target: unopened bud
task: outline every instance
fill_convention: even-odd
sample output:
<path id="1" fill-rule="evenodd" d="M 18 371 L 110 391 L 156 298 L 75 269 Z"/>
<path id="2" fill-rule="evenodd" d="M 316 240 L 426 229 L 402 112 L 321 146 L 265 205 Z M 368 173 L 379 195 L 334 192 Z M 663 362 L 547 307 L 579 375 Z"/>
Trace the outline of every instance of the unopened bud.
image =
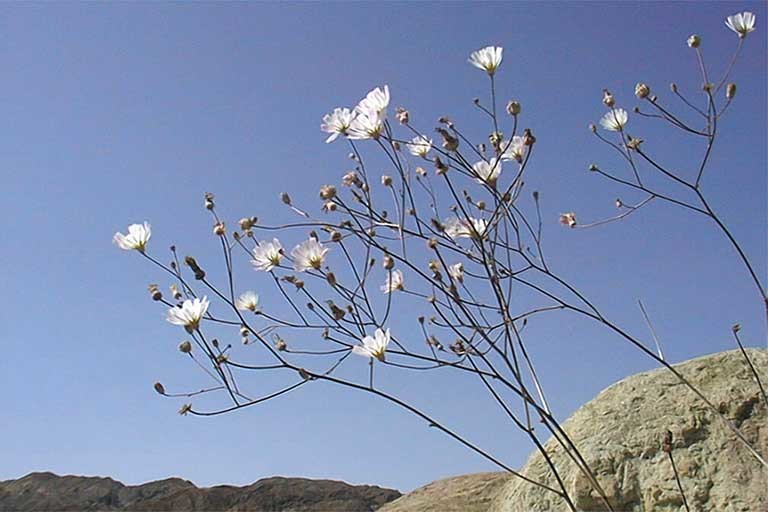
<path id="1" fill-rule="evenodd" d="M 178 347 L 179 351 L 186 354 L 191 353 L 192 349 L 192 347 L 191 342 L 187 341 L 184 341 L 180 343 Z"/>
<path id="2" fill-rule="evenodd" d="M 337 283 L 335 275 L 333 272 L 328 272 L 326 275 L 326 281 L 333 287 L 335 287 Z"/>
<path id="3" fill-rule="evenodd" d="M 736 93 L 736 84 L 734 83 L 729 83 L 726 88 L 726 97 L 728 100 L 732 100 Z"/>
<path id="4" fill-rule="evenodd" d="M 213 231 L 215 235 L 219 236 L 223 236 L 226 232 L 225 226 L 223 222 L 219 222 L 214 225 Z"/>
<path id="5" fill-rule="evenodd" d="M 643 83 L 638 83 L 635 88 L 635 94 L 638 99 L 645 99 L 650 93 L 650 88 L 647 84 Z"/>
<path id="6" fill-rule="evenodd" d="M 287 348 L 287 344 L 282 338 L 278 338 L 275 342 L 274 347 L 279 351 L 285 351 Z"/>
<path id="7" fill-rule="evenodd" d="M 246 337 L 250 334 L 250 330 L 244 325 L 240 327 L 240 333 L 242 337 Z"/>
<path id="8" fill-rule="evenodd" d="M 439 157 L 435 157 L 434 163 L 436 168 L 436 172 L 438 175 L 442 175 L 446 173 L 448 171 L 449 167 L 445 164 L 442 161 Z"/>
<path id="9" fill-rule="evenodd" d="M 701 37 L 695 34 L 693 34 L 687 39 L 687 43 L 690 48 L 694 48 L 694 49 L 699 47 L 701 43 Z"/>
<path id="10" fill-rule="evenodd" d="M 477 203 L 477 208 L 482 211 L 484 211 L 486 207 L 486 205 L 485 201 L 482 200 Z"/>
<path id="11" fill-rule="evenodd" d="M 427 243 L 427 245 L 429 248 L 434 250 L 438 245 L 438 243 L 437 239 L 433 238 L 430 238 Z"/>
<path id="12" fill-rule="evenodd" d="M 336 195 L 336 188 L 331 185 L 325 185 L 320 188 L 319 194 L 321 199 L 328 201 L 333 199 Z"/>
<path id="13" fill-rule="evenodd" d="M 214 200 L 214 196 L 212 193 L 206 192 L 204 196 L 204 205 L 207 210 L 213 210 L 215 207 Z"/>
<path id="14" fill-rule="evenodd" d="M 389 255 L 385 255 L 382 261 L 382 265 L 385 270 L 391 270 L 394 266 L 395 263 L 393 258 Z"/>
<path id="15" fill-rule="evenodd" d="M 671 82 L 673 83 L 670 83 L 670 88 L 671 92 L 675 93 L 678 91 L 678 87 L 676 83 L 675 82 Z"/>
<path id="16" fill-rule="evenodd" d="M 159 382 L 155 382 L 154 384 L 154 388 L 157 393 L 161 395 L 165 395 L 165 393 L 166 393 L 163 385 Z"/>
<path id="17" fill-rule="evenodd" d="M 596 133 L 597 129 L 595 124 L 591 123 L 589 125 L 589 129 L 592 133 Z"/>
<path id="18" fill-rule="evenodd" d="M 283 203 L 290 206 L 292 202 L 290 197 L 288 193 L 287 192 L 283 192 L 280 194 L 280 198 Z"/>
<path id="19" fill-rule="evenodd" d="M 194 258 L 190 256 L 186 256 L 184 261 L 190 268 L 193 272 L 196 280 L 201 280 L 205 278 L 205 273 L 199 266 Z"/>
<path id="20" fill-rule="evenodd" d="M 341 233 L 337 231 L 333 231 L 332 233 L 331 231 L 330 237 L 331 241 L 335 242 L 339 242 L 342 238 L 342 237 Z"/>
<path id="21" fill-rule="evenodd" d="M 506 109 L 508 114 L 512 116 L 517 116 L 521 111 L 521 105 L 519 102 L 515 101 L 511 101 L 507 103 Z"/>
<path id="22" fill-rule="evenodd" d="M 158 301 L 162 300 L 162 294 L 158 287 L 159 286 L 155 284 L 151 284 L 148 286 L 148 290 L 153 301 Z"/>
<path id="23" fill-rule="evenodd" d="M 398 107 L 396 110 L 396 118 L 400 124 L 406 125 L 409 121 L 409 111 L 402 107 Z"/>
<path id="24" fill-rule="evenodd" d="M 604 105 L 610 108 L 613 108 L 615 104 L 615 100 L 612 94 L 606 89 L 603 90 L 604 93 L 602 101 Z"/>
<path id="25" fill-rule="evenodd" d="M 238 223 L 241 230 L 243 231 L 247 231 L 253 228 L 253 226 L 257 223 L 258 219 L 255 217 L 246 217 L 241 219 L 240 219 Z"/>
<path id="26" fill-rule="evenodd" d="M 382 185 L 388 187 L 392 185 L 392 177 L 388 175 L 382 175 L 381 180 Z"/>

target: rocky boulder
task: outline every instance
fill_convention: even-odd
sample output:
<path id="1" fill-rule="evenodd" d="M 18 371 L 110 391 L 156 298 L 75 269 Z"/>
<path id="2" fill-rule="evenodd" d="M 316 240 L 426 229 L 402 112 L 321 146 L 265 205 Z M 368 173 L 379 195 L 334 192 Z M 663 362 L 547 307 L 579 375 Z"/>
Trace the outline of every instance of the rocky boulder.
<path id="1" fill-rule="evenodd" d="M 669 371 L 662 368 L 632 376 L 609 387 L 580 409 L 564 424 L 564 428 L 592 469 L 615 509 L 624 512 L 656 511 L 660 512 L 685 510 L 668 455 L 662 449 L 662 440 L 667 430 L 672 432 L 672 454 L 691 511 L 768 511 L 768 470 L 757 461 L 715 414 L 711 411 Z M 749 442 L 764 458 L 768 457 L 768 411 L 753 376 L 739 351 L 729 351 L 695 359 L 676 365 L 677 369 L 734 423 Z M 564 502 L 552 493 L 514 477 L 508 480 L 494 498 L 489 512 L 536 512 L 569 510 Z M 592 490 L 587 479 L 570 460 L 557 442 L 551 440 L 544 446 L 560 471 L 566 486 L 579 511 L 605 510 L 596 492 Z M 522 472 L 527 476 L 553 487 L 558 486 L 540 453 L 533 453 Z M 764 384 L 768 384 L 768 351 L 751 349 L 748 353 Z"/>

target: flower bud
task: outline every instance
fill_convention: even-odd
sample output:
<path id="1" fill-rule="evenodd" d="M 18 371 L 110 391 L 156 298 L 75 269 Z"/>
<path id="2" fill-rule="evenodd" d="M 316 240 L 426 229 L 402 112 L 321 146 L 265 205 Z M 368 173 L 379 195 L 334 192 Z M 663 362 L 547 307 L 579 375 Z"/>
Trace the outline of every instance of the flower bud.
<path id="1" fill-rule="evenodd" d="M 693 34 L 687 39 L 687 43 L 690 48 L 694 48 L 694 49 L 699 47 L 701 43 L 701 39 L 699 35 Z"/>
<path id="2" fill-rule="evenodd" d="M 417 175 L 423 177 L 427 175 L 427 171 L 421 167 L 416 167 L 415 172 Z"/>
<path id="3" fill-rule="evenodd" d="M 320 193 L 319 191 L 320 198 L 327 201 L 333 199 L 336 195 L 336 188 L 331 185 L 325 185 L 320 188 Z"/>
<path id="4" fill-rule="evenodd" d="M 287 348 L 287 343 L 281 338 L 277 338 L 277 339 L 274 344 L 275 348 L 279 351 L 285 351 Z"/>
<path id="5" fill-rule="evenodd" d="M 591 123 L 589 125 L 589 129 L 592 133 L 596 133 L 597 129 L 595 124 Z"/>
<path id="6" fill-rule="evenodd" d="M 324 203 L 322 209 L 323 211 L 328 212 L 333 212 L 337 210 L 337 205 L 336 203 L 332 201 L 327 201 L 329 202 Z"/>
<path id="7" fill-rule="evenodd" d="M 430 238 L 427 243 L 428 248 L 433 249 L 433 250 L 438 246 L 438 242 L 437 239 L 433 238 Z"/>
<path id="8" fill-rule="evenodd" d="M 286 192 L 282 192 L 280 196 L 282 202 L 285 204 L 290 206 L 292 202 L 290 197 L 288 193 Z"/>
<path id="9" fill-rule="evenodd" d="M 382 175 L 381 180 L 382 185 L 388 187 L 392 185 L 392 177 L 388 175 Z"/>
<path id="10" fill-rule="evenodd" d="M 534 137 L 530 128 L 525 128 L 524 131 L 523 135 L 524 145 L 528 146 L 532 146 L 536 143 L 536 138 Z"/>
<path id="11" fill-rule="evenodd" d="M 191 342 L 187 341 L 184 341 L 179 344 L 178 348 L 180 352 L 187 354 L 191 353 L 192 349 L 192 347 Z"/>
<path id="12" fill-rule="evenodd" d="M 159 382 L 155 382 L 154 384 L 154 388 L 157 393 L 161 395 L 165 395 L 166 393 L 163 385 Z"/>
<path id="13" fill-rule="evenodd" d="M 326 280 L 330 286 L 335 287 L 337 283 L 337 281 L 334 273 L 329 271 L 326 275 Z"/>
<path id="14" fill-rule="evenodd" d="M 728 100 L 732 100 L 736 93 L 736 84 L 734 83 L 729 83 L 726 88 L 726 97 Z"/>
<path id="15" fill-rule="evenodd" d="M 613 108 L 615 104 L 615 100 L 613 96 L 608 89 L 604 89 L 603 92 L 604 93 L 602 101 L 605 106 L 611 108 Z"/>
<path id="16" fill-rule="evenodd" d="M 515 101 L 511 101 L 507 103 L 506 109 L 508 114 L 512 116 L 517 116 L 521 111 L 521 105 L 519 102 Z"/>
<path id="17" fill-rule="evenodd" d="M 183 297 L 177 286 L 175 284 L 171 284 L 169 287 L 170 290 L 172 295 L 173 295 L 174 299 L 179 300 Z"/>
<path id="18" fill-rule="evenodd" d="M 670 88 L 671 92 L 676 93 L 678 89 L 677 83 L 673 82 L 671 83 L 670 84 Z"/>
<path id="19" fill-rule="evenodd" d="M 223 222 L 217 222 L 214 226 L 213 230 L 214 234 L 218 236 L 222 236 L 224 235 L 226 231 L 225 226 Z"/>
<path id="20" fill-rule="evenodd" d="M 409 111 L 402 107 L 397 107 L 396 112 L 396 118 L 400 124 L 406 125 L 409 121 Z"/>
<path id="21" fill-rule="evenodd" d="M 644 99 L 650 94 L 650 90 L 649 86 L 644 83 L 638 83 L 635 88 L 635 94 L 638 99 Z"/>
<path id="22" fill-rule="evenodd" d="M 386 270 L 391 270 L 394 266 L 394 259 L 389 255 L 385 255 L 382 262 L 383 268 Z"/>
<path id="23" fill-rule="evenodd" d="M 196 280 L 201 280 L 205 278 L 205 273 L 199 266 L 194 258 L 190 256 L 186 256 L 184 260 L 186 265 L 190 267 L 194 274 Z"/>
<path id="24" fill-rule="evenodd" d="M 435 165 L 437 174 L 440 175 L 444 174 L 448 171 L 449 167 L 443 163 L 441 159 L 439 157 L 435 157 L 434 163 Z"/>
<path id="25" fill-rule="evenodd" d="M 576 227 L 577 223 L 576 216 L 574 212 L 567 213 L 561 214 L 559 219 L 560 223 L 571 228 Z"/>
<path id="26" fill-rule="evenodd" d="M 158 301 L 162 300 L 162 294 L 159 289 L 157 284 L 151 284 L 148 286 L 148 290 L 153 301 Z"/>
<path id="27" fill-rule="evenodd" d="M 242 337 L 247 337 L 250 333 L 249 329 L 244 325 L 243 324 L 240 328 L 240 333 Z"/>
<path id="28" fill-rule="evenodd" d="M 617 208 L 621 208 L 623 207 L 623 203 L 620 198 L 617 198 L 615 202 L 616 209 Z"/>
<path id="29" fill-rule="evenodd" d="M 243 231 L 247 231 L 253 228 L 253 227 L 258 221 L 257 217 L 247 217 L 240 219 L 238 223 L 241 230 Z"/>
<path id="30" fill-rule="evenodd" d="M 213 210 L 215 207 L 214 200 L 214 196 L 212 193 L 206 192 L 204 196 L 204 205 L 207 210 Z"/>
<path id="31" fill-rule="evenodd" d="M 336 231 L 332 231 L 330 235 L 330 237 L 331 241 L 335 242 L 339 242 L 342 238 L 342 236 L 340 232 Z"/>
<path id="32" fill-rule="evenodd" d="M 486 205 L 485 201 L 481 200 L 476 205 L 479 210 L 484 211 L 486 207 Z"/>

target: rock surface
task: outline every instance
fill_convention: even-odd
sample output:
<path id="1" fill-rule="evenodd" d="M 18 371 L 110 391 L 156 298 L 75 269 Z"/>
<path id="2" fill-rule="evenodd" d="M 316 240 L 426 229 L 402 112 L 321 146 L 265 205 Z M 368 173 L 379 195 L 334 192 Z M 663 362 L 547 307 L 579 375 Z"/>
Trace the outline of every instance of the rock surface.
<path id="1" fill-rule="evenodd" d="M 661 440 L 668 429 L 673 433 L 672 453 L 691 511 L 768 511 L 768 471 L 738 441 L 718 417 L 712 412 L 668 370 L 658 369 L 627 378 L 609 387 L 580 409 L 564 424 L 564 428 L 586 459 L 616 510 L 631 512 L 650 511 L 667 512 L 684 510 L 668 454 L 661 450 Z M 675 367 L 737 426 L 744 436 L 764 457 L 768 457 L 768 411 L 750 371 L 739 351 L 730 351 L 690 360 Z M 496 495 L 488 512 L 535 512 L 568 510 L 564 502 L 554 494 L 513 477 Z M 587 479 L 567 457 L 557 442 L 550 440 L 545 446 L 561 473 L 567 489 L 579 510 L 605 510 L 596 492 L 592 491 Z M 533 453 L 522 472 L 527 476 L 556 488 L 556 482 L 540 453 Z M 753 349 L 747 351 L 764 384 L 768 386 L 768 351 Z"/>
<path id="2" fill-rule="evenodd" d="M 492 499 L 510 477 L 506 472 L 480 473 L 449 478 L 433 482 L 381 507 L 380 512 L 485 512 L 489 509 Z"/>
<path id="3" fill-rule="evenodd" d="M 276 477 L 260 480 L 246 487 L 220 486 L 199 489 L 191 482 L 175 478 L 152 482 L 137 486 L 127 486 L 109 478 L 70 476 L 58 476 L 52 473 L 33 473 L 17 480 L 0 482 L 0 512 L 19 511 L 112 511 L 116 510 L 135 511 L 217 511 L 300 512 L 319 511 L 370 512 L 401 496 L 399 491 L 364 485 L 354 486 L 339 481 Z"/>

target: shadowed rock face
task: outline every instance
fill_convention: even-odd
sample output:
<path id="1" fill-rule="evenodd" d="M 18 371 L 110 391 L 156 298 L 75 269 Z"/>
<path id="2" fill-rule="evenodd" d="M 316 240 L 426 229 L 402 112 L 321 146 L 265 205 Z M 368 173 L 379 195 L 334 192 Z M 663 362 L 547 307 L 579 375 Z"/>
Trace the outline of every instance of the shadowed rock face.
<path id="1" fill-rule="evenodd" d="M 190 482 L 176 478 L 167 479 L 136 486 L 127 486 L 109 478 L 66 476 L 58 476 L 52 473 L 33 473 L 17 480 L 0 482 L 0 511 L 57 511 L 71 510 L 84 511 L 110 511 L 115 510 L 156 512 L 165 511 L 219 511 L 298 512 L 321 511 L 370 512 L 399 497 L 399 491 L 373 486 L 353 486 L 339 481 L 276 477 L 260 480 L 246 487 L 220 486 L 208 488 L 198 488 Z"/>

